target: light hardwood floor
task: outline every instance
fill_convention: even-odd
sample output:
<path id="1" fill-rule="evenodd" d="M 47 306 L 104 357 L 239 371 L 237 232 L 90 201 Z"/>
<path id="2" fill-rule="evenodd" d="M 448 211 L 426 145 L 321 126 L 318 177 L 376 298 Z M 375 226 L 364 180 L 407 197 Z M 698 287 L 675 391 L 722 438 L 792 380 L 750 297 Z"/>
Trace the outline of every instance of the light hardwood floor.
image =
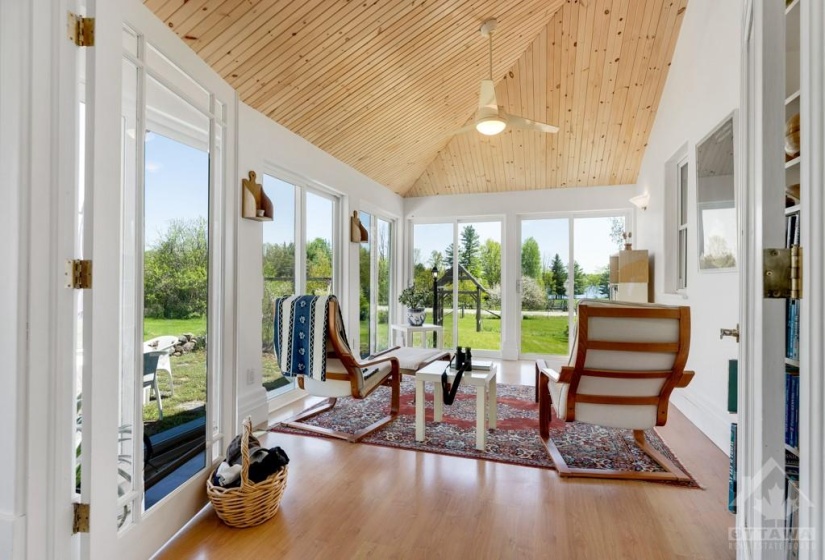
<path id="1" fill-rule="evenodd" d="M 653 483 L 558 478 L 557 472 L 502 464 L 309 437 L 267 433 L 262 442 L 266 446 L 281 445 L 291 458 L 288 486 L 276 517 L 259 527 L 241 530 L 224 527 L 209 506 L 156 556 L 162 559 L 247 559 L 413 558 L 702 559 L 736 558 L 728 539 L 728 530 L 736 521 L 727 511 L 727 457 L 673 406 L 668 424 L 658 431 L 704 489 L 688 489 Z M 533 362 L 503 362 L 498 383 L 533 385 Z M 277 420 L 305 407 L 302 401 L 277 415 Z"/>

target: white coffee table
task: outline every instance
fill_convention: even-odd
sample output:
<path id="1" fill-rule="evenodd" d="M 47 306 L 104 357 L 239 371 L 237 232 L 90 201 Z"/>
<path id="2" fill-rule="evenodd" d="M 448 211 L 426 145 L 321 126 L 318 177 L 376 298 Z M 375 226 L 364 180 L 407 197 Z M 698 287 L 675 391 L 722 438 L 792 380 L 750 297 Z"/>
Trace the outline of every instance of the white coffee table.
<path id="1" fill-rule="evenodd" d="M 461 385 L 476 386 L 476 449 L 486 451 L 487 423 L 491 429 L 495 429 L 497 421 L 496 398 L 496 383 L 497 367 L 494 363 L 489 370 L 475 370 L 462 374 Z M 418 371 L 415 376 L 416 388 L 416 441 L 424 441 L 425 435 L 425 383 L 430 382 L 434 383 L 434 421 L 438 422 L 442 421 L 443 413 L 443 390 L 441 384 L 441 375 L 450 362 L 444 361 L 435 361 Z M 448 370 L 449 380 L 453 382 L 455 375 L 455 370 Z"/>

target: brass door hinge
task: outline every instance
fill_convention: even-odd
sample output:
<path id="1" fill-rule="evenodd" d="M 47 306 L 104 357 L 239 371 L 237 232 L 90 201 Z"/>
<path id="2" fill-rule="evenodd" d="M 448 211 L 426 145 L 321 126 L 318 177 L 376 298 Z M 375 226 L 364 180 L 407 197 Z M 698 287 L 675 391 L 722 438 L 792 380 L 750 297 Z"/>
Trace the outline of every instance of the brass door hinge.
<path id="1" fill-rule="evenodd" d="M 90 505 L 82 503 L 74 503 L 73 522 L 73 534 L 80 533 L 89 533 L 89 525 Z"/>
<path id="2" fill-rule="evenodd" d="M 802 298 L 802 252 L 800 246 L 796 245 L 789 248 L 779 248 L 763 249 L 763 269 L 764 273 L 763 292 L 764 298 L 787 298 L 798 299 Z"/>
<path id="3" fill-rule="evenodd" d="M 90 289 L 92 286 L 92 260 L 85 260 L 76 259 L 66 261 L 66 269 L 65 273 L 66 279 L 66 287 L 73 289 Z"/>
<path id="4" fill-rule="evenodd" d="M 95 19 L 81 16 L 68 12 L 68 36 L 77 46 L 82 47 L 94 46 L 95 38 Z"/>

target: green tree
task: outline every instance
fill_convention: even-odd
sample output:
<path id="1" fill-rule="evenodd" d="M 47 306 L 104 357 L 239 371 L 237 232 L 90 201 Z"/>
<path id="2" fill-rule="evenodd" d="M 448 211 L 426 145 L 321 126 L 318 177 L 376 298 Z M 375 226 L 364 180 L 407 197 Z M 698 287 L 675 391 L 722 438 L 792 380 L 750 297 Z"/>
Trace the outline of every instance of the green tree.
<path id="1" fill-rule="evenodd" d="M 574 295 L 580 295 L 584 293 L 587 286 L 587 279 L 586 275 L 581 267 L 576 260 L 574 263 Z"/>
<path id="2" fill-rule="evenodd" d="M 447 247 L 444 252 L 444 259 L 443 257 L 444 264 L 447 269 L 452 269 L 453 265 L 454 244 L 450 243 Z"/>
<path id="3" fill-rule="evenodd" d="M 547 300 L 545 292 L 535 279 L 528 276 L 522 276 L 522 284 L 521 297 L 522 309 L 529 310 L 545 310 L 547 305 Z"/>
<path id="4" fill-rule="evenodd" d="M 609 297 L 609 287 L 610 273 L 609 266 L 605 266 L 599 274 L 598 291 L 599 295 L 606 298 Z"/>
<path id="5" fill-rule="evenodd" d="M 206 313 L 208 297 L 208 253 L 207 222 L 205 218 L 201 217 L 191 220 L 172 220 L 158 241 L 144 254 L 144 316 L 169 319 L 184 319 L 200 316 Z"/>
<path id="6" fill-rule="evenodd" d="M 539 246 L 536 240 L 532 236 L 523 242 L 521 253 L 521 265 L 522 275 L 535 279 L 539 278 L 541 271 L 541 256 Z"/>
<path id="7" fill-rule="evenodd" d="M 551 265 L 551 269 L 553 281 L 551 292 L 553 296 L 558 298 L 566 296 L 566 286 L 568 274 L 566 267 L 558 254 L 555 254 Z"/>
<path id="8" fill-rule="evenodd" d="M 432 250 L 428 263 L 431 269 L 434 265 L 439 271 L 443 271 L 445 266 L 445 260 L 444 255 L 440 252 L 436 250 Z"/>
<path id="9" fill-rule="evenodd" d="M 332 249 L 330 241 L 320 238 L 316 238 L 307 244 L 306 250 L 307 262 L 307 293 L 312 294 L 327 294 L 331 288 L 332 270 Z"/>
<path id="10" fill-rule="evenodd" d="M 501 281 L 501 247 L 500 243 L 491 239 L 487 239 L 480 249 L 480 258 L 481 272 L 487 287 L 499 285 Z"/>
<path id="11" fill-rule="evenodd" d="M 479 236 L 475 229 L 472 225 L 468 225 L 462 229 L 461 236 L 461 244 L 459 256 L 459 263 L 469 272 L 476 277 L 481 274 L 480 251 L 481 245 Z"/>

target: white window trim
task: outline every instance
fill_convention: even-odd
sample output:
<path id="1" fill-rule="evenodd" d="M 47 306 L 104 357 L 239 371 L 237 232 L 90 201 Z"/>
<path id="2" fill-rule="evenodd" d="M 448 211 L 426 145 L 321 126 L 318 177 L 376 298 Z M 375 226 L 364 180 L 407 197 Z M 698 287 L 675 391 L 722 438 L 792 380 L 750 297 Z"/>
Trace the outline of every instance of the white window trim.
<path id="1" fill-rule="evenodd" d="M 691 165 L 689 146 L 685 142 L 665 164 L 665 210 L 663 214 L 664 252 L 665 257 L 664 280 L 664 293 L 674 295 L 687 296 L 687 287 L 680 287 L 679 268 L 679 233 L 683 225 L 687 232 L 687 245 L 686 252 L 689 252 L 690 242 L 689 224 L 690 220 L 690 189 L 691 175 L 689 166 L 686 186 L 688 203 L 687 214 L 687 220 L 686 224 L 680 224 L 679 171 L 684 164 Z M 689 267 L 689 260 L 686 259 L 686 275 Z"/>

